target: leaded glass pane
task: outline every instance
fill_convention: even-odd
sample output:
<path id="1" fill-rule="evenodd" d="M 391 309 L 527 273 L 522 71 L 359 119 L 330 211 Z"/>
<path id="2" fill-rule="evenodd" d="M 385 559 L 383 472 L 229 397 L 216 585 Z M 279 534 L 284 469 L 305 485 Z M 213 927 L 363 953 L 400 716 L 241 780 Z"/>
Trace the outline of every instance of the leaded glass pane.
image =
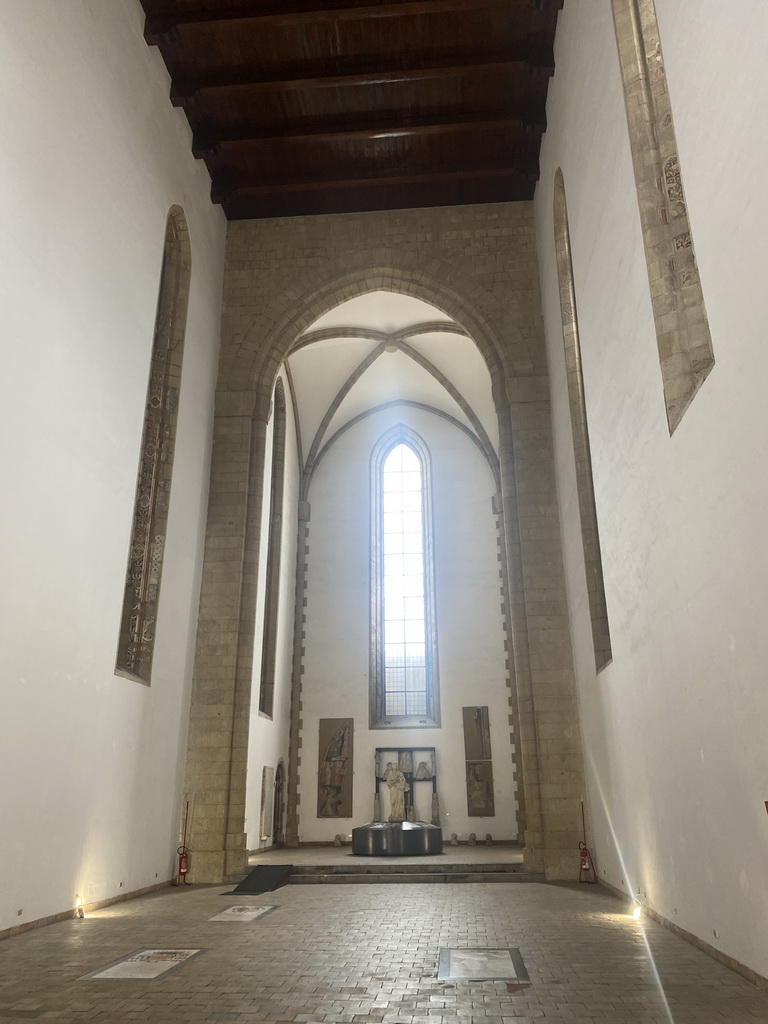
<path id="1" fill-rule="evenodd" d="M 424 594 L 425 588 L 424 542 L 422 513 L 423 497 L 423 475 L 420 459 L 408 445 L 400 443 L 391 450 L 382 467 L 382 525 L 384 652 L 384 702 L 386 715 L 424 715 L 427 711 L 426 632 Z"/>

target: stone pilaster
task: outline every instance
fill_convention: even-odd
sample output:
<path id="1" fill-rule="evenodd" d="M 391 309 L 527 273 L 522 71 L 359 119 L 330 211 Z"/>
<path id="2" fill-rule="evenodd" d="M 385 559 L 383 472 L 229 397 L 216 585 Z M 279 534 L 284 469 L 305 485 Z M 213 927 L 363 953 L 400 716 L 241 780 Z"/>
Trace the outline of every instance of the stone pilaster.
<path id="1" fill-rule="evenodd" d="M 247 856 L 244 827 L 248 729 L 253 640 L 253 620 L 267 416 L 253 417 L 253 397 L 244 392 L 217 395 L 212 471 L 186 763 L 185 793 L 192 809 L 190 837 L 192 882 L 217 882 L 246 870 Z"/>
<path id="2" fill-rule="evenodd" d="M 508 408 L 512 450 L 503 442 L 502 468 L 520 725 L 520 749 L 527 818 L 525 835 L 526 865 L 532 870 L 542 870 L 552 879 L 578 876 L 577 851 L 580 834 L 580 800 L 585 787 L 578 705 L 572 655 L 553 456 L 548 377 L 539 375 L 507 380 Z"/>
<path id="3" fill-rule="evenodd" d="M 289 759 L 287 797 L 286 846 L 297 847 L 299 843 L 299 769 L 301 762 L 301 696 L 306 615 L 305 606 L 310 506 L 308 502 L 300 500 L 298 511 L 294 636 L 289 743 Z"/>

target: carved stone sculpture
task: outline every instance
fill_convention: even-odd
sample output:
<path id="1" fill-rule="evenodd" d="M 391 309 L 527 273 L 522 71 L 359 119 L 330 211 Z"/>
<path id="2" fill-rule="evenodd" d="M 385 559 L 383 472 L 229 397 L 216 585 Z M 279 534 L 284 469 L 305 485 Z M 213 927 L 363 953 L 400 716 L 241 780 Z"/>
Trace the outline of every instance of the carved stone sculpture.
<path id="1" fill-rule="evenodd" d="M 410 787 L 406 780 L 404 775 L 396 763 L 389 761 L 387 765 L 387 769 L 384 776 L 384 780 L 389 788 L 390 796 L 390 810 L 389 821 L 406 821 L 405 806 L 405 793 L 409 791 Z"/>
<path id="2" fill-rule="evenodd" d="M 438 794 L 433 791 L 432 798 L 432 815 L 431 822 L 433 825 L 440 826 L 440 808 Z"/>
<path id="3" fill-rule="evenodd" d="M 321 719 L 319 724 L 320 732 L 320 755 L 318 775 L 318 817 L 352 817 L 352 774 L 351 770 L 352 757 L 353 719 Z"/>

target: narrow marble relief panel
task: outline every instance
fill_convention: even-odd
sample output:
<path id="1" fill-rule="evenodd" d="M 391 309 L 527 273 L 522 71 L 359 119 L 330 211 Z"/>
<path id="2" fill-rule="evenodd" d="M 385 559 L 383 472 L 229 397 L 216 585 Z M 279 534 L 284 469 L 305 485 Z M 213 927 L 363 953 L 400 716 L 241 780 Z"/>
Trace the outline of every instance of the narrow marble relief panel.
<path id="1" fill-rule="evenodd" d="M 273 715 L 280 588 L 280 569 L 281 563 L 286 434 L 286 405 L 283 382 L 279 379 L 275 387 L 273 407 L 274 422 L 273 431 L 268 544 L 263 633 L 262 656 L 260 674 L 259 711 L 270 717 Z"/>
<path id="2" fill-rule="evenodd" d="M 488 706 L 471 706 L 462 708 L 464 742 L 468 817 L 482 817 L 495 815 L 491 751 Z"/>
<path id="3" fill-rule="evenodd" d="M 354 719 L 319 719 L 318 810 L 317 817 L 352 818 L 353 736 Z"/>
<path id="4" fill-rule="evenodd" d="M 268 839 L 272 835 L 274 804 L 274 768 L 270 766 L 263 766 L 260 814 L 260 824 L 259 835 L 262 840 Z"/>
<path id="5" fill-rule="evenodd" d="M 116 666 L 116 672 L 146 684 L 150 683 L 170 495 L 189 289 L 190 257 L 186 222 L 180 208 L 173 207 L 167 221 L 141 448 Z"/>
<path id="6" fill-rule="evenodd" d="M 493 770 L 491 761 L 466 761 L 467 808 L 469 817 L 483 817 L 495 815 L 493 784 Z"/>
<path id="7" fill-rule="evenodd" d="M 605 593 L 601 549 L 596 506 L 580 341 L 565 187 L 562 171 L 558 169 L 555 176 L 553 204 L 555 247 L 561 311 L 563 342 L 576 474 L 578 504 L 596 672 L 600 671 L 613 659 Z"/>
<path id="8" fill-rule="evenodd" d="M 472 706 L 462 708 L 465 754 L 465 760 L 490 760 L 491 754 L 488 706 Z"/>
<path id="9" fill-rule="evenodd" d="M 622 75 L 629 134 L 669 428 L 672 433 L 715 362 L 689 220 L 654 0 L 611 0 Z"/>

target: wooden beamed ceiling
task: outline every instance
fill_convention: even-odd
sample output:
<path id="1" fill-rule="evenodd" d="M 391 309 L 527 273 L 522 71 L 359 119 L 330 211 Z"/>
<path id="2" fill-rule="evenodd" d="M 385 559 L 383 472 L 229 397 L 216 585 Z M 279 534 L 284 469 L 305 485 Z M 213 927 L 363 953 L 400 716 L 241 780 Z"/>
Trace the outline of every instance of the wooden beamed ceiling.
<path id="1" fill-rule="evenodd" d="M 559 0 L 182 0 L 141 0 L 146 14 L 145 39 L 159 48 L 171 77 L 171 101 L 184 109 L 193 133 L 193 154 L 205 160 L 212 178 L 212 199 L 221 203 L 229 220 L 524 200 L 533 197 L 549 77 L 553 71 L 553 41 Z"/>

